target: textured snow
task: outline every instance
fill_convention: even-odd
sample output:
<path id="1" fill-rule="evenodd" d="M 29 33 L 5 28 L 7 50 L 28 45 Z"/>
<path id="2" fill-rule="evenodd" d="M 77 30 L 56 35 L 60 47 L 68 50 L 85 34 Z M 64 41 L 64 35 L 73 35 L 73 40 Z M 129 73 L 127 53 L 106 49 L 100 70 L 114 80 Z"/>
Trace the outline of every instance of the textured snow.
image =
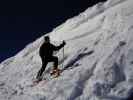
<path id="1" fill-rule="evenodd" d="M 43 41 L 43 37 L 40 38 L 26 46 L 25 48 L 13 57 L 6 60 L 0 64 L 0 100 L 124 100 L 129 97 L 133 90 L 133 19 L 133 0 L 109 0 L 104 3 L 99 3 L 92 7 L 86 10 L 77 16 L 73 18 L 69 19 L 63 24 L 53 30 L 52 32 L 48 33 L 50 36 L 53 44 L 57 45 L 61 43 L 62 40 L 66 40 L 67 44 L 64 49 L 65 51 L 64 59 L 62 55 L 62 50 L 54 54 L 59 57 L 60 64 L 59 68 L 64 70 L 61 74 L 61 76 L 55 79 L 51 79 L 49 76 L 49 72 L 52 67 L 52 62 L 48 65 L 45 73 L 44 74 L 44 78 L 47 78 L 47 81 L 43 81 L 33 87 L 29 87 L 41 66 L 41 60 L 38 53 L 39 48 Z"/>

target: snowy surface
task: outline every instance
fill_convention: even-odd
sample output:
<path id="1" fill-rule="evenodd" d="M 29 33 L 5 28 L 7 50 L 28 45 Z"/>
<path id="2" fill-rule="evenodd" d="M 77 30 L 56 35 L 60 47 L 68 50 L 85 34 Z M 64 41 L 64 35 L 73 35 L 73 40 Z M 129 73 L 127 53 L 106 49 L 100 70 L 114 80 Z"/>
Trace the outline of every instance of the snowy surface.
<path id="1" fill-rule="evenodd" d="M 60 66 L 59 64 L 60 69 L 64 70 L 61 74 L 61 76 L 55 79 L 51 79 L 49 76 L 49 72 L 52 67 L 52 62 L 48 65 L 45 73 L 44 74 L 44 78 L 47 78 L 47 80 L 41 82 L 37 85 L 33 87 L 29 87 L 41 66 L 41 60 L 38 54 L 39 48 L 43 41 L 43 37 L 40 38 L 26 46 L 25 48 L 13 57 L 6 60 L 0 64 L 0 100 L 125 100 L 133 91 L 133 0 L 109 0 L 104 3 L 100 3 L 88 9 L 77 16 L 68 20 L 63 24 L 56 28 L 51 32 L 49 34 L 51 38 L 53 44 L 59 45 L 62 40 L 66 40 L 67 44 L 64 49 L 65 53 L 65 57 L 63 59 L 62 50 L 55 54 L 59 57 Z"/>

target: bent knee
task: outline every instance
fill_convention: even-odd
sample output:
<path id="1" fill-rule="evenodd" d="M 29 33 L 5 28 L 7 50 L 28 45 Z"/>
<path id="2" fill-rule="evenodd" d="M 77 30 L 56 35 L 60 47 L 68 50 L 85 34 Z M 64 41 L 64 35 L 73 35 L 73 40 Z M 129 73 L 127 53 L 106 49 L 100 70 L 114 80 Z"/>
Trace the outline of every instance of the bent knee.
<path id="1" fill-rule="evenodd" d="M 58 57 L 54 57 L 54 60 L 57 61 L 58 61 Z"/>
<path id="2" fill-rule="evenodd" d="M 56 57 L 55 60 L 58 61 L 58 57 Z"/>

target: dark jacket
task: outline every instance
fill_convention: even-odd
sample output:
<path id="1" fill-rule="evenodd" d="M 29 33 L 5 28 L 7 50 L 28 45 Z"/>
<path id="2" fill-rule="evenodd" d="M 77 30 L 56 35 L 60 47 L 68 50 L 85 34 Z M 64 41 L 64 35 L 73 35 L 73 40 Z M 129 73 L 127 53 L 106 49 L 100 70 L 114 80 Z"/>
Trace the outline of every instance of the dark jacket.
<path id="1" fill-rule="evenodd" d="M 53 55 L 53 51 L 55 51 L 60 50 L 63 46 L 64 48 L 65 43 L 62 43 L 62 44 L 58 46 L 54 46 L 53 44 L 44 42 L 41 46 L 39 52 L 39 53 L 41 57 L 47 57 L 45 58 L 50 57 Z"/>

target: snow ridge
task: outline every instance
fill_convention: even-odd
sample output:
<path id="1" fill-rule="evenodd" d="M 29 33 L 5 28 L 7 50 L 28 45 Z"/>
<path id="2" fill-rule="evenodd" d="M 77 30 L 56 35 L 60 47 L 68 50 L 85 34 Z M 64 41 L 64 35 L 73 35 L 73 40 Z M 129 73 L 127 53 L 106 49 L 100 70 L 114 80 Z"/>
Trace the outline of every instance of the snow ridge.
<path id="1" fill-rule="evenodd" d="M 64 59 L 62 56 L 62 50 L 54 54 L 59 57 L 59 68 L 63 70 L 60 77 L 53 79 L 49 79 L 49 73 L 51 69 L 51 62 L 47 67 L 46 71 L 44 74 L 44 78 L 47 78 L 47 81 L 40 82 L 37 86 L 31 87 L 32 82 L 41 66 L 41 60 L 38 53 L 40 45 L 43 43 L 43 37 L 40 38 L 26 46 L 25 48 L 13 57 L 6 60 L 0 64 L 0 100 L 126 100 L 130 95 L 133 91 L 133 66 L 132 68 L 133 60 L 133 20 L 133 0 L 109 0 L 108 1 L 97 4 L 93 7 L 89 8 L 77 16 L 68 20 L 63 24 L 53 30 L 52 32 L 48 33 L 52 40 L 52 43 L 56 45 L 60 44 L 62 40 L 66 40 L 67 44 L 64 49 L 65 51 Z"/>

